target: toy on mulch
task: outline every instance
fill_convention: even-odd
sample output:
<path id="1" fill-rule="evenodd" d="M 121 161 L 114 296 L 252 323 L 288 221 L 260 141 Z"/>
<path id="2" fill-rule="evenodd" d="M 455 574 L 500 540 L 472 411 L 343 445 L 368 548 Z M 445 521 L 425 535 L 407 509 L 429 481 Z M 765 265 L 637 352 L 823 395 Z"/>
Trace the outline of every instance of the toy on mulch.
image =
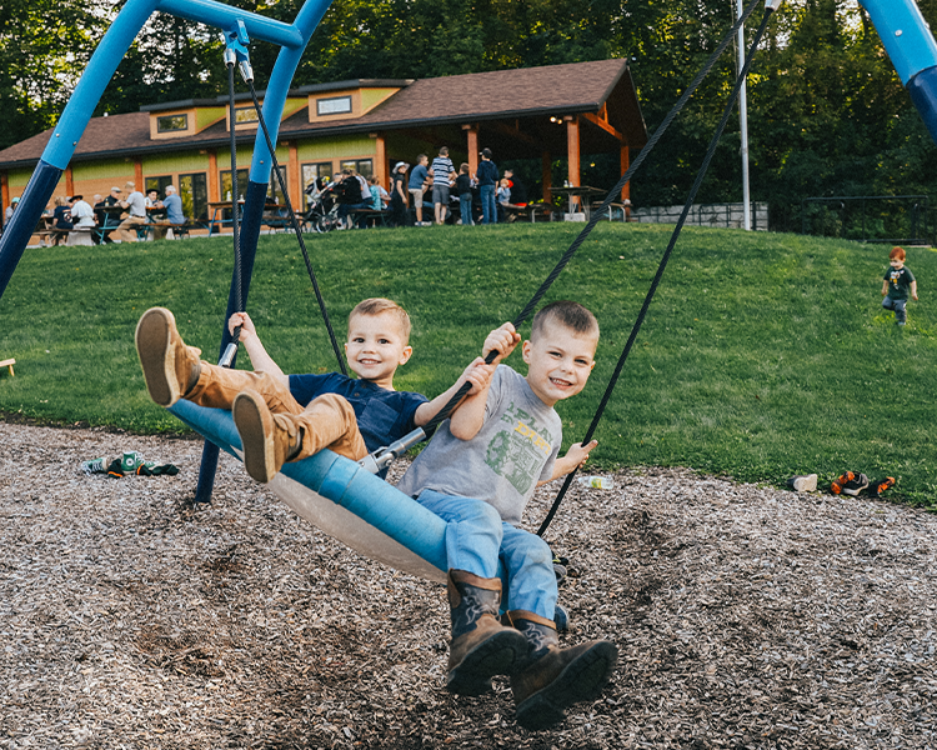
<path id="1" fill-rule="evenodd" d="M 80 468 L 86 475 L 103 474 L 117 478 L 130 474 L 142 476 L 156 476 L 160 475 L 175 476 L 179 471 L 178 467 L 172 464 L 157 465 L 155 461 L 145 461 L 139 451 L 123 452 L 122 457 L 113 459 L 109 464 L 104 457 L 81 462 Z"/>
<path id="2" fill-rule="evenodd" d="M 866 474 L 859 472 L 846 471 L 830 483 L 830 492 L 835 495 L 844 494 L 857 497 L 863 490 L 869 498 L 879 498 L 886 491 L 895 485 L 896 481 L 894 477 L 887 477 L 872 482 Z M 796 492 L 812 492 L 817 490 L 818 475 L 814 474 L 793 476 L 787 480 L 787 486 Z"/>
<path id="3" fill-rule="evenodd" d="M 895 485 L 896 480 L 892 477 L 886 477 L 872 482 L 866 474 L 859 472 L 846 471 L 831 483 L 830 490 L 833 494 L 846 494 L 857 497 L 864 489 L 869 497 L 878 498 L 887 490 Z"/>

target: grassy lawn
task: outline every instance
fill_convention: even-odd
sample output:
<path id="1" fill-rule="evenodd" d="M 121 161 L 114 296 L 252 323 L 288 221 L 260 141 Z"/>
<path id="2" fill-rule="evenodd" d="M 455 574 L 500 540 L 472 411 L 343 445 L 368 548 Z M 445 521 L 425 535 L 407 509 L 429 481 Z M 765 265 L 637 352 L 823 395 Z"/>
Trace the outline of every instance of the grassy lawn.
<path id="1" fill-rule="evenodd" d="M 910 248 L 907 263 L 919 279 L 921 302 L 909 304 L 909 325 L 900 331 L 879 301 L 889 247 L 764 233 L 687 228 L 679 242 L 597 436 L 601 447 L 592 455 L 599 466 L 679 465 L 747 480 L 781 484 L 791 474 L 816 472 L 826 481 L 847 469 L 899 478 L 895 494 L 917 504 L 937 507 L 937 462 L 933 458 L 934 393 L 937 385 L 937 311 L 932 303 L 937 275 L 937 252 Z M 231 272 L 230 238 L 93 247 L 28 249 L 0 303 L 0 358 L 16 357 L 16 377 L 0 374 L 0 410 L 43 420 L 109 425 L 140 432 L 173 431 L 181 427 L 173 417 L 148 401 L 133 346 L 133 326 L 146 307 L 163 304 L 174 311 L 185 339 L 216 359 Z M 578 232 L 574 225 L 514 225 L 494 228 L 428 228 L 405 231 L 355 231 L 308 238 L 309 249 L 333 322 L 343 338 L 347 312 L 364 296 L 388 296 L 404 304 L 414 319 L 414 358 L 398 372 L 397 387 L 434 395 L 447 387 L 479 349 L 487 331 L 518 313 Z M 584 394 L 560 406 L 567 444 L 579 440 L 590 421 L 669 239 L 671 227 L 600 224 L 545 299 L 574 298 L 595 311 L 603 330 L 596 369 Z M 288 373 L 337 369 L 295 237 L 262 237 L 248 308 L 269 351 Z M 524 371 L 518 354 L 512 364 Z"/>

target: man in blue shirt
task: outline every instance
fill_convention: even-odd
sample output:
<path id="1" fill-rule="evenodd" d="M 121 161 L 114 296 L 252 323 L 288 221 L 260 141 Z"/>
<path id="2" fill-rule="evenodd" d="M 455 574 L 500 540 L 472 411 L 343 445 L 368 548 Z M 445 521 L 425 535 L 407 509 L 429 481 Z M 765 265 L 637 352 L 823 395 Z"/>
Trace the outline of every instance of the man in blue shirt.
<path id="1" fill-rule="evenodd" d="M 424 223 L 422 219 L 423 201 L 423 197 L 428 176 L 427 166 L 429 162 L 427 154 L 420 154 L 417 158 L 416 165 L 411 172 L 408 184 L 408 190 L 411 197 L 411 204 L 415 206 L 416 216 L 416 225 L 419 226 L 429 225 L 429 222 Z"/>

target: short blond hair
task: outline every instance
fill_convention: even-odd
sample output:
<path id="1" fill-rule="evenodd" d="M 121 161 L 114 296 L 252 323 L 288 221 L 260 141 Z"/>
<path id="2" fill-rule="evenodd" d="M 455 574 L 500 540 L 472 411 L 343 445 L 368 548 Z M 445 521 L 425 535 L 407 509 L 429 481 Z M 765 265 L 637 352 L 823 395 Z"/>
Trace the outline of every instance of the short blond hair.
<path id="1" fill-rule="evenodd" d="M 369 316 L 376 316 L 388 312 L 392 313 L 396 318 L 405 344 L 409 343 L 409 338 L 411 331 L 411 322 L 408 313 L 399 305 L 391 300 L 384 298 L 369 298 L 358 303 L 349 314 L 348 322 L 350 329 L 352 320 L 356 315 Z"/>

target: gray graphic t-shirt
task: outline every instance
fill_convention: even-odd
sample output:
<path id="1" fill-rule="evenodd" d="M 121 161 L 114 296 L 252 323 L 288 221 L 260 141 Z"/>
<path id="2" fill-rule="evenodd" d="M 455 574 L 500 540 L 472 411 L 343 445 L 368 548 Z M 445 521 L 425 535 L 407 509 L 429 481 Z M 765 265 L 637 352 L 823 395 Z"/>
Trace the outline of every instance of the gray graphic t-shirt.
<path id="1" fill-rule="evenodd" d="M 482 499 L 496 508 L 504 522 L 519 524 L 523 512 L 539 481 L 549 480 L 561 442 L 561 421 L 555 410 L 542 402 L 534 393 L 524 378 L 508 366 L 499 365 L 494 374 L 486 405 L 484 425 L 471 441 L 463 441 L 451 435 L 448 420 L 442 423 L 433 439 L 414 462 L 398 485 L 399 490 L 414 497 L 427 488 L 445 494 Z"/>

